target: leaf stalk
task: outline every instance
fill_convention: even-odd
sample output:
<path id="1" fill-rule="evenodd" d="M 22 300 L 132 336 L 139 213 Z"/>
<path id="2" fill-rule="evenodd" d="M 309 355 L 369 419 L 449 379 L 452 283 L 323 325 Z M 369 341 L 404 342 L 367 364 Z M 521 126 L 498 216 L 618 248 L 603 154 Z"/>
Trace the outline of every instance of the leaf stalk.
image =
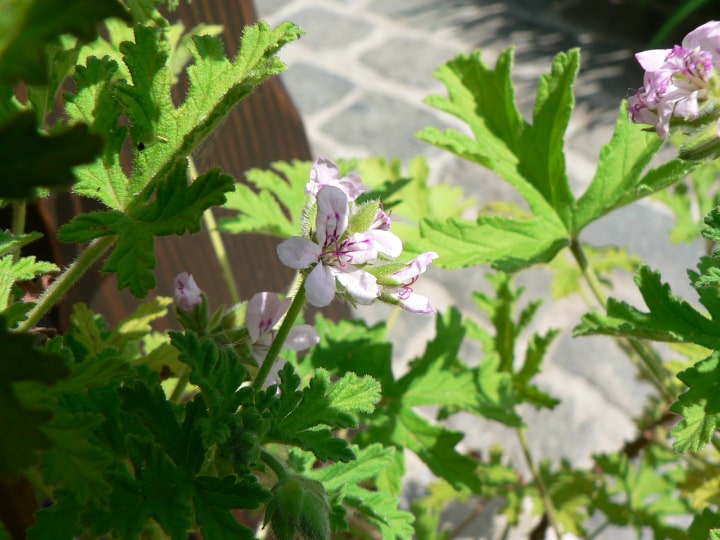
<path id="1" fill-rule="evenodd" d="M 526 427 L 515 428 L 518 437 L 526 463 L 531 472 L 534 481 L 544 505 L 548 520 L 558 540 L 562 537 L 556 510 L 553 503 L 546 485 L 542 477 L 539 469 L 535 463 L 531 453 L 526 433 Z"/>
<path id="2" fill-rule="evenodd" d="M 668 377 L 655 351 L 650 348 L 646 343 L 634 338 L 618 338 L 617 342 L 639 369 L 644 372 L 650 381 L 665 399 L 673 401 L 676 397 L 664 382 Z M 578 239 L 573 239 L 570 244 L 570 249 L 579 267 L 587 285 L 604 311 L 607 312 L 608 299 L 604 292 L 600 281 L 595 271 L 590 264 Z"/>
<path id="3" fill-rule="evenodd" d="M 26 319 L 19 325 L 18 330 L 22 332 L 30 331 L 53 306 L 60 301 L 62 297 L 77 281 L 116 241 L 117 236 L 105 236 L 92 241 L 88 246 L 78 257 L 50 286 L 39 299 L 37 304 L 31 309 Z"/>

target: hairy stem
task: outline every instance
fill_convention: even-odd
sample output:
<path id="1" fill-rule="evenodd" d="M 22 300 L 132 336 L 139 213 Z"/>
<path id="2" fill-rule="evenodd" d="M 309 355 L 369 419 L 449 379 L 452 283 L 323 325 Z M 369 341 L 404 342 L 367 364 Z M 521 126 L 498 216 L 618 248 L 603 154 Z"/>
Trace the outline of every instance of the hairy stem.
<path id="1" fill-rule="evenodd" d="M 170 401 L 175 403 L 179 402 L 183 395 L 189 381 L 190 370 L 187 366 L 180 376 L 172 392 L 170 397 Z"/>
<path id="2" fill-rule="evenodd" d="M 272 469 L 279 481 L 285 478 L 289 475 L 288 474 L 285 468 L 271 453 L 265 450 L 260 450 L 260 457 L 262 461 Z"/>
<path id="3" fill-rule="evenodd" d="M 27 203 L 23 201 L 19 202 L 12 203 L 12 234 L 15 236 L 19 236 L 23 234 L 25 230 L 26 217 Z M 12 252 L 13 260 L 15 261 L 20 257 L 21 247 L 16 247 Z"/>
<path id="4" fill-rule="evenodd" d="M 539 493 L 547 514 L 548 520 L 558 540 L 561 538 L 561 532 L 555 508 L 539 469 L 533 459 L 529 446 L 526 433 L 526 427 L 515 428 L 518 437 L 526 463 L 531 472 L 534 481 Z"/>
<path id="5" fill-rule="evenodd" d="M 635 338 L 618 338 L 617 342 L 629 357 L 648 378 L 665 399 L 674 400 L 675 396 L 665 383 L 667 375 L 657 354 L 649 345 Z M 602 308 L 606 312 L 608 300 L 595 271 L 589 263 L 580 243 L 576 238 L 570 243 L 570 249 L 589 288 Z"/>
<path id="6" fill-rule="evenodd" d="M 31 330 L 40 320 L 62 297 L 91 266 L 116 242 L 116 236 L 107 236 L 92 241 L 88 246 L 79 256 L 51 285 L 39 299 L 37 304 L 31 309 L 26 320 L 20 324 L 18 330 L 26 332 Z"/>
<path id="7" fill-rule="evenodd" d="M 221 270 L 233 304 L 239 303 L 240 299 L 235 280 L 221 233 L 220 233 L 211 207 L 203 212 L 203 220 L 205 227 L 210 239 L 211 245 Z M 192 158 L 188 158 L 190 176 L 193 182 L 198 175 L 196 167 Z"/>
<path id="8" fill-rule="evenodd" d="M 304 305 L 305 301 L 305 292 L 301 282 L 293 300 L 269 350 L 259 370 L 253 383 L 253 388 L 257 391 L 261 389 L 289 333 Z"/>

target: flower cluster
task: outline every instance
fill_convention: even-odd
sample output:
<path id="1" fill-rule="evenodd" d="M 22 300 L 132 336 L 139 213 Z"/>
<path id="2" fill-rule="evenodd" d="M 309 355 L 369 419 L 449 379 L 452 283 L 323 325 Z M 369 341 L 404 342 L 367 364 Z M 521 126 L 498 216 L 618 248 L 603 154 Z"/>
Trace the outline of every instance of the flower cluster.
<path id="1" fill-rule="evenodd" d="M 414 292 L 412 286 L 437 255 L 433 252 L 424 253 L 407 263 L 399 263 L 394 260 L 401 255 L 403 248 L 401 240 L 390 231 L 391 220 L 377 200 L 358 205 L 358 197 L 367 190 L 358 176 L 354 174 L 342 177 L 336 164 L 327 158 L 319 158 L 313 166 L 305 192 L 313 196 L 316 210 L 315 229 L 306 236 L 287 239 L 278 246 L 278 255 L 283 264 L 306 273 L 304 286 L 307 300 L 312 306 L 321 307 L 329 305 L 337 293 L 354 304 L 369 304 L 378 299 L 417 313 L 429 313 L 434 311 L 426 298 Z"/>
<path id="2" fill-rule="evenodd" d="M 673 117 L 687 121 L 695 119 L 700 115 L 702 105 L 710 98 L 712 87 L 712 78 L 720 65 L 720 21 L 711 21 L 690 32 L 683 40 L 681 45 L 677 45 L 670 49 L 659 49 L 644 51 L 635 55 L 644 71 L 644 85 L 627 101 L 631 122 L 654 125 L 659 136 L 664 139 L 669 133 L 670 122 Z"/>

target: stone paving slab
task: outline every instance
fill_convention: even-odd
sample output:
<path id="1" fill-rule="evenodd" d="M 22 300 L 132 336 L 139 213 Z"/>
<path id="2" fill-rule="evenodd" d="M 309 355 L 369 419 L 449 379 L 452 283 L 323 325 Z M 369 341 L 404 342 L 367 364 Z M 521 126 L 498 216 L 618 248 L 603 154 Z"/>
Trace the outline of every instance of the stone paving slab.
<path id="1" fill-rule="evenodd" d="M 621 100 L 630 88 L 641 84 L 642 74 L 632 57 L 633 43 L 592 33 L 593 20 L 582 22 L 577 0 L 256 0 L 260 15 L 274 25 L 287 19 L 301 25 L 308 33 L 280 54 L 289 67 L 282 77 L 303 117 L 314 154 L 338 159 L 376 155 L 405 161 L 420 152 L 429 160 L 432 181 L 459 185 L 481 205 L 496 199 L 522 201 L 512 188 L 488 172 L 415 139 L 413 134 L 428 124 L 441 128 L 462 126 L 457 120 L 425 106 L 422 100 L 431 93 L 445 94 L 443 86 L 431 76 L 438 66 L 458 54 L 481 48 L 485 62 L 492 64 L 501 50 L 514 45 L 518 105 L 526 116 L 531 112 L 538 77 L 549 70 L 554 54 L 573 47 L 582 47 L 582 65 L 576 86 L 577 106 L 566 140 L 568 169 L 573 189 L 581 190 L 590 182 L 601 145 L 609 140 Z M 589 466 L 591 452 L 616 449 L 635 434 L 632 418 L 639 414 L 649 387 L 635 380 L 634 371 L 619 350 L 606 338 L 573 339 L 567 330 L 555 340 L 538 384 L 564 401 L 553 412 L 525 410 L 531 446 L 536 455 L 557 460 L 564 457 L 581 466 Z M 682 260 L 693 266 L 701 252 L 701 245 L 677 246 L 667 240 L 673 217 L 660 205 L 648 200 L 621 210 L 589 227 L 583 239 L 599 244 L 620 244 L 662 271 L 674 290 L 693 299 Z M 485 267 L 454 271 L 430 270 L 419 287 L 441 311 L 454 304 L 470 315 L 478 313 L 469 296 L 473 290 L 488 290 Z M 527 298 L 545 298 L 532 331 L 573 327 L 587 308 L 577 299 L 551 302 L 549 271 L 538 269 L 521 273 L 516 281 L 527 288 Z M 482 451 L 499 442 L 506 447 L 508 456 L 522 469 L 523 462 L 512 432 L 495 423 L 465 414 L 452 417 L 449 425 L 466 433 L 463 448 Z M 431 317 L 403 313 L 390 332 L 395 339 L 396 371 L 400 372 L 408 360 L 423 351 L 423 339 L 403 340 L 404 335 L 433 337 L 434 323 Z M 412 475 L 405 497 L 419 495 L 432 476 L 410 456 L 409 465 Z M 498 531 L 490 510 L 464 532 L 471 538 L 492 538 Z M 620 277 L 614 295 L 639 305 L 639 296 L 630 276 Z M 360 310 L 357 314 L 371 322 L 386 319 L 390 310 L 381 306 Z M 634 538 L 628 531 L 607 529 L 598 540 Z M 461 523 L 469 508 L 456 508 L 446 517 L 454 523 Z M 481 352 L 468 346 L 463 353 L 479 361 Z M 515 538 L 528 537 L 521 531 Z"/>

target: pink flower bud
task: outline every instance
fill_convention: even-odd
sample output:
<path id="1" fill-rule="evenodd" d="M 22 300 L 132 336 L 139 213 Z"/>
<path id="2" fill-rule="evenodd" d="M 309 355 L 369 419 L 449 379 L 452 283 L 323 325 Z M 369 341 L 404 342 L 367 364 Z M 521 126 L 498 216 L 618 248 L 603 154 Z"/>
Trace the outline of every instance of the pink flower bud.
<path id="1" fill-rule="evenodd" d="M 197 285 L 192 275 L 186 272 L 182 272 L 176 276 L 174 281 L 175 285 L 174 292 L 174 299 L 177 307 L 185 311 L 192 311 L 202 300 L 202 291 Z"/>

